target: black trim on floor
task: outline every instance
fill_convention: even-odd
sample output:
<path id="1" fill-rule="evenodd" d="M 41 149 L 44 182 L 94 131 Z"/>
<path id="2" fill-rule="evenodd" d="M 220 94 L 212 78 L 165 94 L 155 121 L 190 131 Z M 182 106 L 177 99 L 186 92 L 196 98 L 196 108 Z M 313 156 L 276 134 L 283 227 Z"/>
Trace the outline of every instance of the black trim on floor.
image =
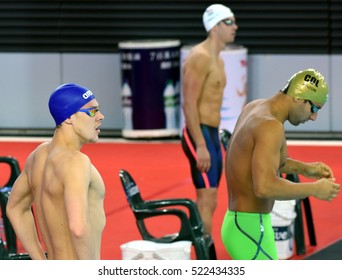
<path id="1" fill-rule="evenodd" d="M 342 260 L 342 239 L 341 239 L 336 242 L 321 250 L 320 250 L 305 258 L 303 259 L 306 260 Z"/>

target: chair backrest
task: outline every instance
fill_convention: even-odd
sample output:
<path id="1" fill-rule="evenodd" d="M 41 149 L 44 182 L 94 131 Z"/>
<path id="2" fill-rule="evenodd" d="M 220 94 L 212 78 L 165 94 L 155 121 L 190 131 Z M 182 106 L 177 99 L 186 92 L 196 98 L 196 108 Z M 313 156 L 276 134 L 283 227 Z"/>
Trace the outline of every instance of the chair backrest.
<path id="1" fill-rule="evenodd" d="M 9 253 L 16 253 L 17 251 L 16 235 L 14 230 L 6 214 L 6 207 L 9 195 L 12 187 L 15 181 L 20 174 L 20 169 L 18 161 L 14 157 L 8 156 L 2 156 L 0 159 L 0 163 L 4 163 L 10 165 L 10 173 L 9 178 L 6 183 L 2 186 L 0 186 L 0 207 L 3 221 L 4 225 L 6 240 L 6 246 Z"/>
<path id="2" fill-rule="evenodd" d="M 227 150 L 228 145 L 231 137 L 231 133 L 226 129 L 220 129 L 219 132 L 221 142 L 225 150 Z"/>
<path id="3" fill-rule="evenodd" d="M 186 198 L 179 198 L 156 200 L 150 200 L 144 201 L 141 196 L 138 187 L 130 174 L 125 170 L 119 170 L 119 177 L 124 188 L 128 203 L 135 216 L 137 225 L 140 233 L 143 239 L 159 243 L 170 243 L 184 240 L 191 241 L 195 248 L 196 254 L 198 259 L 216 259 L 216 254 L 214 245 L 210 235 L 204 233 L 203 225 L 196 203 L 190 199 Z M 178 217 L 181 224 L 180 230 L 178 232 L 161 236 L 155 236 L 146 228 L 145 220 L 159 216 L 171 216 Z"/>
<path id="4" fill-rule="evenodd" d="M 132 177 L 127 171 L 123 169 L 119 171 L 119 175 L 122 185 L 123 185 L 127 200 L 132 210 L 138 209 L 140 208 L 139 206 L 143 203 L 138 186 L 137 185 Z"/>
<path id="5" fill-rule="evenodd" d="M 10 167 L 10 175 L 8 181 L 2 186 L 0 187 L 4 187 L 8 186 L 12 187 L 15 181 L 20 174 L 21 172 L 18 161 L 14 157 L 8 156 L 1 156 L 0 159 L 0 163 L 4 163 L 9 165 Z"/>

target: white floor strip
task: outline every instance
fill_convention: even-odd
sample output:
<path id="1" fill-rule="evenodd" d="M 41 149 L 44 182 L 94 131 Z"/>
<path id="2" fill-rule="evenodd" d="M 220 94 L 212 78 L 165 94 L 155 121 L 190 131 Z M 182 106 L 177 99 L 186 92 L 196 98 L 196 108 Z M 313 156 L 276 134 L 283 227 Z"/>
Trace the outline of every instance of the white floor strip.
<path id="1" fill-rule="evenodd" d="M 145 140 L 135 139 L 115 138 L 101 138 L 100 136 L 98 143 L 130 143 L 134 144 L 139 143 L 143 144 L 154 143 L 159 143 L 157 144 L 164 143 L 178 143 L 181 141 L 179 140 L 171 139 L 163 140 L 159 139 L 157 140 L 153 139 L 149 140 L 143 139 Z M 1 136 L 0 138 L 0 142 L 43 142 L 48 141 L 52 139 L 52 137 L 12 137 Z"/>
<path id="2" fill-rule="evenodd" d="M 334 140 L 288 140 L 287 142 L 289 146 L 342 146 L 342 141 Z M 150 139 L 152 140 L 145 140 L 147 139 L 142 140 L 136 139 L 132 140 L 123 138 L 100 138 L 98 142 L 101 143 L 179 143 L 180 139 L 163 140 L 157 139 L 159 140 Z M 51 140 L 51 137 L 8 137 L 4 136 L 0 138 L 0 142 L 42 142 Z"/>
<path id="3" fill-rule="evenodd" d="M 342 141 L 334 140 L 328 141 L 330 140 L 289 140 L 287 141 L 288 145 L 297 146 L 342 146 Z"/>

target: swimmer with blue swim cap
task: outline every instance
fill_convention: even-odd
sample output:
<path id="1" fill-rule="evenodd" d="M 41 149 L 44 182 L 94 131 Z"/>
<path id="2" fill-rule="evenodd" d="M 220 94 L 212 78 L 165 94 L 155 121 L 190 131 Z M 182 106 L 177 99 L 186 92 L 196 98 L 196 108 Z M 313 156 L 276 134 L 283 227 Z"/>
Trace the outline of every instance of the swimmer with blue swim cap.
<path id="1" fill-rule="evenodd" d="M 86 88 L 76 84 L 68 83 L 69 84 L 64 84 L 58 87 L 51 95 L 49 101 L 49 109 L 51 114 L 54 119 L 57 126 L 61 124 L 65 120 L 78 111 L 86 104 L 95 98 L 94 94 Z"/>
<path id="2" fill-rule="evenodd" d="M 288 95 L 299 99 L 308 100 L 315 102 L 322 106 L 327 102 L 328 96 L 328 86 L 324 78 L 321 73 L 314 69 L 305 69 L 307 70 L 300 71 L 293 75 L 288 82 L 286 86 L 282 91 Z"/>
<path id="3" fill-rule="evenodd" d="M 104 207 L 105 186 L 101 175 L 92 163 L 89 157 L 81 151 L 83 144 L 94 143 L 99 139 L 100 127 L 104 116 L 99 110 L 99 104 L 94 95 L 88 88 L 72 83 L 68 83 L 60 86 L 53 91 L 48 102 L 49 109 L 57 127 L 51 140 L 43 142 L 32 151 L 26 160 L 24 170 L 18 177 L 13 186 L 8 200 L 7 209 L 11 212 L 8 216 L 18 238 L 31 259 L 36 260 L 50 259 L 55 260 L 100 260 L 102 235 L 106 222 Z M 34 204 L 35 216 L 34 218 L 31 209 Z M 41 232 L 42 239 L 37 237 L 37 232 Z M 44 244 L 39 243 L 43 240 Z"/>

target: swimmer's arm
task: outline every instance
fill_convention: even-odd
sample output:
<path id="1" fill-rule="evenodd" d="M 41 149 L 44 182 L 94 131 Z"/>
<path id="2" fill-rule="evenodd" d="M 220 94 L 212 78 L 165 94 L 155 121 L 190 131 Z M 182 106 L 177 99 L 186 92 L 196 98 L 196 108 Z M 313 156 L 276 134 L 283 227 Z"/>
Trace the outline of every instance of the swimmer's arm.
<path id="1" fill-rule="evenodd" d="M 334 178 L 333 172 L 331 168 L 325 164 L 321 162 L 317 162 L 307 163 L 301 161 L 288 158 L 284 167 L 279 170 L 283 173 L 290 174 L 300 174 L 306 177 L 314 179 L 327 178 Z"/>
<path id="2" fill-rule="evenodd" d="M 33 194 L 29 186 L 28 182 L 27 175 L 24 169 L 15 182 L 10 194 L 9 199 L 7 204 L 6 213 L 13 227 L 18 238 L 26 251 L 30 256 L 34 260 L 41 260 L 46 259 L 46 257 L 38 237 L 36 228 L 34 218 L 31 207 L 34 199 Z"/>
<path id="3" fill-rule="evenodd" d="M 300 199 L 316 193 L 317 189 L 317 185 L 314 183 L 295 183 L 278 176 L 279 172 L 279 164 L 281 156 L 281 150 L 284 139 L 284 133 L 283 126 L 278 122 L 274 120 L 266 121 L 256 129 L 255 136 L 255 146 L 252 159 L 252 174 L 254 194 L 258 197 L 264 199 L 282 200 L 293 199 Z"/>
<path id="4" fill-rule="evenodd" d="M 280 173 L 289 174 L 303 174 L 305 169 L 306 169 L 306 165 L 305 163 L 295 159 L 287 158 L 285 163 L 284 164 L 279 170 Z"/>
<path id="5" fill-rule="evenodd" d="M 89 210 L 89 197 L 88 197 L 91 178 L 91 163 L 88 157 L 80 153 L 69 160 L 67 166 L 65 166 L 64 179 L 64 198 L 69 228 L 74 248 L 78 259 L 85 259 L 87 260 L 96 259 L 97 253 L 94 245 Z"/>
<path id="6" fill-rule="evenodd" d="M 202 91 L 203 89 L 206 78 L 209 72 L 210 58 L 206 54 L 201 53 L 197 54 L 194 54 L 189 57 L 183 68 L 183 104 L 182 106 L 186 125 L 189 130 L 191 135 L 194 140 L 196 145 L 197 161 L 197 168 L 203 172 L 207 172 L 210 167 L 210 156 L 206 146 L 206 143 L 200 127 L 201 117 L 198 108 Z"/>
<path id="7" fill-rule="evenodd" d="M 190 131 L 191 135 L 194 140 L 197 147 L 204 146 L 206 144 L 200 128 L 200 117 L 198 109 L 198 104 L 202 89 L 205 82 L 206 77 L 209 71 L 210 59 L 209 57 L 203 54 L 194 54 L 188 57 L 188 59 L 182 68 L 183 74 L 182 82 L 183 101 L 182 108 L 184 113 L 185 121 L 187 127 Z"/>

